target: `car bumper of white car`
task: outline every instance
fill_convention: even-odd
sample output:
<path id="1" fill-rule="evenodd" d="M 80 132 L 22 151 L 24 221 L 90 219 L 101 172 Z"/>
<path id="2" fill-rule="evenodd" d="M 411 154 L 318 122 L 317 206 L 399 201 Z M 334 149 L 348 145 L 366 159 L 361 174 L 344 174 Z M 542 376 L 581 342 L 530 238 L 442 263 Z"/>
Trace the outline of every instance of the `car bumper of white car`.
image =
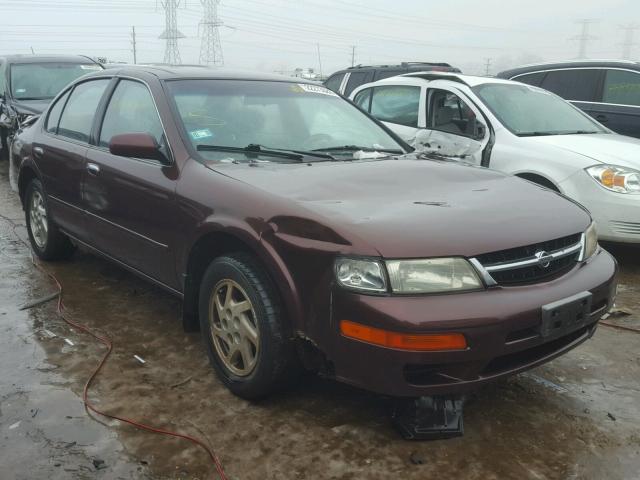
<path id="1" fill-rule="evenodd" d="M 598 230 L 600 240 L 607 241 L 629 243 L 640 243 L 640 195 L 632 195 L 613 192 L 606 189 L 597 184 L 585 171 L 580 171 L 558 184 L 563 193 L 585 206 L 590 212 Z"/>

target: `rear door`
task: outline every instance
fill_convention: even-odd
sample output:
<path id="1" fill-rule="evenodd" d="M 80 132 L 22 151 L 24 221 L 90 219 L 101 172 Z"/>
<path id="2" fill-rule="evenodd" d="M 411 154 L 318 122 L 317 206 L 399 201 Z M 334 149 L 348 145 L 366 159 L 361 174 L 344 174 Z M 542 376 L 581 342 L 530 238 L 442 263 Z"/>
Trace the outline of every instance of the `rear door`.
<path id="1" fill-rule="evenodd" d="M 640 137 L 640 72 L 617 69 L 606 69 L 605 73 L 600 103 L 593 104 L 590 113 L 599 121 L 609 128 L 618 133 L 635 137 Z"/>
<path id="2" fill-rule="evenodd" d="M 82 187 L 86 164 L 85 156 L 89 142 L 91 129 L 98 106 L 111 80 L 107 78 L 86 81 L 78 84 L 70 91 L 61 96 L 51 108 L 45 121 L 43 135 L 37 137 L 33 144 L 33 154 L 41 174 L 52 218 L 59 227 L 81 240 L 88 241 L 88 235 L 85 215 L 83 210 Z"/>
<path id="3" fill-rule="evenodd" d="M 167 158 L 172 158 L 164 132 L 164 128 L 150 90 L 146 84 L 132 79 L 120 79 L 105 108 L 102 123 L 96 127 L 96 143 L 87 150 L 87 172 L 84 190 L 84 198 L 92 235 L 92 245 L 119 261 L 173 288 L 177 288 L 173 253 L 171 247 L 175 226 L 174 195 L 178 173 L 175 164 L 165 165 L 158 161 L 117 156 L 109 153 L 109 142 L 114 135 L 129 133 L 149 133 L 161 147 Z"/>

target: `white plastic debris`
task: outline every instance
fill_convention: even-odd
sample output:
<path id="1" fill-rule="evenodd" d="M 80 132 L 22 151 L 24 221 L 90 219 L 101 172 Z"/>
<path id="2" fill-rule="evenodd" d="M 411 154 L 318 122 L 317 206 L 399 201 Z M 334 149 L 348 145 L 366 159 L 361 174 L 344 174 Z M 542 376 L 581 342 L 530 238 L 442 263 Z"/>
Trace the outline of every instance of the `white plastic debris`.
<path id="1" fill-rule="evenodd" d="M 134 358 L 140 362 L 140 363 L 144 364 L 147 362 L 139 356 L 138 355 L 134 355 Z"/>
<path id="2" fill-rule="evenodd" d="M 70 339 L 66 338 L 65 339 L 64 338 L 65 342 L 71 346 L 74 346 L 74 344 Z"/>
<path id="3" fill-rule="evenodd" d="M 358 150 L 353 153 L 353 158 L 357 160 L 366 159 L 372 159 L 389 156 L 389 154 L 387 153 L 383 153 L 376 151 L 368 151 Z"/>
<path id="4" fill-rule="evenodd" d="M 11 430 L 16 429 L 21 423 L 21 421 L 18 421 L 8 427 L 10 431 Z"/>

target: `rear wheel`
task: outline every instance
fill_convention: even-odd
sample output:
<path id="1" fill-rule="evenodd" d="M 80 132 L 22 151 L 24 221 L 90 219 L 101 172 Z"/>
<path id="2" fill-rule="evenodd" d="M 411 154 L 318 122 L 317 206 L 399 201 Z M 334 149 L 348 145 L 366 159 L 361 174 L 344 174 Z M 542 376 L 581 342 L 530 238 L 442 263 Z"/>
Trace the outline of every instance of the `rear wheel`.
<path id="1" fill-rule="evenodd" d="M 235 254 L 215 259 L 205 272 L 200 288 L 199 311 L 201 330 L 211 363 L 222 382 L 235 394 L 243 398 L 252 399 L 263 397 L 279 389 L 300 372 L 300 367 L 276 291 L 265 271 L 254 258 L 246 254 Z"/>
<path id="2" fill-rule="evenodd" d="M 40 259 L 45 260 L 58 260 L 67 258 L 74 252 L 74 247 L 66 235 L 60 232 L 51 220 L 47 202 L 41 182 L 37 179 L 33 179 L 28 185 L 25 196 L 25 213 L 27 229 L 31 245 L 33 250 Z"/>

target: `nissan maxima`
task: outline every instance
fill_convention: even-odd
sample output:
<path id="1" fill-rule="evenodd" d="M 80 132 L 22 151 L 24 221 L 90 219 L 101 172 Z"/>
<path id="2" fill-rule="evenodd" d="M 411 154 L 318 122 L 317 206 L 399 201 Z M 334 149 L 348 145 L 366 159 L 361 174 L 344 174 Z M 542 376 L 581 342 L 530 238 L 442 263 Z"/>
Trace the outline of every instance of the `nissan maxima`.
<path id="1" fill-rule="evenodd" d="M 571 350 L 591 337 L 614 298 L 616 263 L 599 245 L 589 212 L 562 195 L 503 173 L 443 160 L 423 161 L 404 141 L 360 109 L 323 86 L 295 78 L 204 69 L 141 67 L 106 70 L 82 78 L 63 90 L 36 123 L 22 133 L 18 182 L 33 252 L 46 261 L 68 258 L 79 245 L 149 280 L 182 299 L 184 328 L 201 330 L 212 365 L 222 382 L 234 393 L 245 398 L 262 397 L 283 386 L 304 367 L 343 382 L 399 398 L 461 393 L 496 379 L 537 366 Z"/>

